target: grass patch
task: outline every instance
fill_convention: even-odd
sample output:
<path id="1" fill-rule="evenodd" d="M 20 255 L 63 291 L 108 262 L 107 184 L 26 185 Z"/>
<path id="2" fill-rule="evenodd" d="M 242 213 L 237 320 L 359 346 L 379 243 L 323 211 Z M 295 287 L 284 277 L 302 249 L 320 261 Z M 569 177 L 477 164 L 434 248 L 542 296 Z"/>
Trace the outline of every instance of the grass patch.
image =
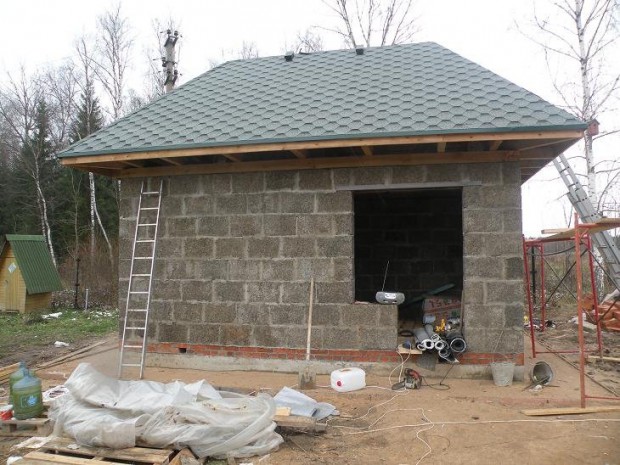
<path id="1" fill-rule="evenodd" d="M 73 345 L 81 340 L 114 332 L 118 327 L 118 310 L 91 310 L 86 312 L 69 309 L 60 309 L 53 313 L 62 312 L 57 318 L 44 318 L 49 312 L 42 314 L 12 314 L 6 313 L 0 314 L 0 359 L 13 358 L 20 353 L 32 349 L 42 349 L 49 346 L 53 350 L 53 343 L 59 340 Z"/>

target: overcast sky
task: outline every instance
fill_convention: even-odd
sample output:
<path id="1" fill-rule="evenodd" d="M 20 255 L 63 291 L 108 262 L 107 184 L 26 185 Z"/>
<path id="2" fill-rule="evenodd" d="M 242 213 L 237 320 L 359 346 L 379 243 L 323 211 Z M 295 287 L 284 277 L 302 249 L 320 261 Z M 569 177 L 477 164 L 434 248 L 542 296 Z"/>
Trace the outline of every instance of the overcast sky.
<path id="1" fill-rule="evenodd" d="M 182 83 L 207 70 L 211 62 L 233 58 L 244 42 L 254 42 L 261 56 L 281 54 L 295 40 L 297 33 L 313 26 L 329 28 L 335 25 L 334 15 L 318 0 L 123 0 L 121 4 L 123 14 L 129 19 L 135 44 L 129 85 L 139 89 L 147 67 L 146 48 L 156 46 L 152 23 L 155 18 L 164 23 L 172 17 L 178 25 L 182 36 L 179 60 Z M 556 104 L 561 103 L 554 91 L 541 49 L 516 28 L 532 31 L 530 25 L 534 12 L 534 2 L 539 14 L 546 15 L 549 1 L 543 0 L 417 0 L 420 30 L 413 41 L 434 41 L 456 52 Z M 5 46 L 0 57 L 0 81 L 6 81 L 6 71 L 15 73 L 23 64 L 30 73 L 44 66 L 60 64 L 73 54 L 73 44 L 76 38 L 96 30 L 96 17 L 116 3 L 106 0 L 20 0 L 3 3 L 1 13 Z M 524 232 L 529 235 L 537 235 L 542 228 L 566 227 L 566 205 L 555 200 L 564 194 L 564 185 L 556 177 L 554 170 L 547 168 L 523 186 Z M 618 159 L 619 138 L 610 138 L 600 150 L 601 157 Z M 322 34 L 325 49 L 342 48 L 342 40 L 334 34 L 316 29 Z M 620 111 L 607 117 L 620 123 Z M 611 122 L 601 121 L 603 127 Z"/>

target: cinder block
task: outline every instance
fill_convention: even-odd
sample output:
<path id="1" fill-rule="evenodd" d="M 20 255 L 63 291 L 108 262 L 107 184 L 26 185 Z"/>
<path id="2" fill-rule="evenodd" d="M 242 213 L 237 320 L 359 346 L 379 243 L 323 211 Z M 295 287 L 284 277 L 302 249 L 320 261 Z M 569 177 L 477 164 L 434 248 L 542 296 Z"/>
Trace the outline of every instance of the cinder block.
<path id="1" fill-rule="evenodd" d="M 501 183 L 501 172 L 502 168 L 501 163 L 473 163 L 471 164 L 465 164 L 464 167 L 466 175 L 470 181 L 478 181 L 484 184 L 484 185 L 497 184 Z"/>
<path id="2" fill-rule="evenodd" d="M 520 166 L 519 162 L 505 162 L 501 164 L 502 172 L 502 182 L 506 185 L 512 184 L 520 187 L 521 183 L 521 173 Z"/>
<path id="3" fill-rule="evenodd" d="M 173 319 L 173 300 L 163 300 L 153 299 L 151 302 L 149 319 L 153 322 L 171 322 Z"/>
<path id="4" fill-rule="evenodd" d="M 463 236 L 463 255 L 468 256 L 481 256 L 485 255 L 486 248 L 485 243 L 485 238 L 489 235 L 486 233 L 470 233 Z"/>
<path id="5" fill-rule="evenodd" d="M 269 323 L 269 316 L 268 305 L 261 303 L 236 303 L 236 317 L 235 322 L 239 324 L 250 324 L 254 325 L 256 324 L 260 325 Z"/>
<path id="6" fill-rule="evenodd" d="M 209 195 L 205 195 L 201 196 L 188 196 L 183 198 L 184 208 L 185 214 L 190 215 L 205 215 L 214 213 L 214 197 Z"/>
<path id="7" fill-rule="evenodd" d="M 264 228 L 264 234 L 267 236 L 294 236 L 297 232 L 297 226 L 296 228 L 297 219 L 297 215 L 270 215 L 272 214 L 263 216 Z"/>
<path id="8" fill-rule="evenodd" d="M 473 209 L 480 208 L 483 202 L 481 196 L 481 186 L 464 186 L 462 192 L 462 208 L 467 209 Z"/>
<path id="9" fill-rule="evenodd" d="M 194 237 L 197 231 L 196 226 L 197 220 L 194 218 L 168 218 L 166 221 L 166 237 Z"/>
<path id="10" fill-rule="evenodd" d="M 264 194 L 247 194 L 248 209 L 248 213 L 258 213 L 262 214 L 277 213 L 280 211 L 280 193 L 266 193 Z"/>
<path id="11" fill-rule="evenodd" d="M 464 277 L 466 281 L 473 278 L 479 278 L 500 279 L 503 275 L 503 262 L 493 257 L 469 257 L 467 256 L 463 258 L 464 270 Z"/>
<path id="12" fill-rule="evenodd" d="M 474 305 L 482 305 L 484 301 L 484 281 L 471 278 L 472 279 L 465 279 L 464 287 L 463 292 L 463 304 Z"/>
<path id="13" fill-rule="evenodd" d="M 297 231 L 300 236 L 312 236 L 314 237 L 324 235 L 333 235 L 332 220 L 333 216 L 329 214 L 313 214 L 309 215 L 301 215 L 297 216 Z"/>
<path id="14" fill-rule="evenodd" d="M 501 212 L 502 221 L 503 227 L 503 232 L 514 232 L 521 233 L 522 229 L 522 217 L 520 208 L 515 208 L 513 209 L 506 209 Z"/>
<path id="15" fill-rule="evenodd" d="M 274 191 L 293 190 L 296 188 L 297 180 L 298 173 L 291 171 L 277 171 L 273 172 L 269 172 L 265 173 L 266 191 Z"/>
<path id="16" fill-rule="evenodd" d="M 308 309 L 308 305 L 298 304 L 282 304 L 278 305 L 268 305 L 269 323 L 273 325 L 296 325 L 307 326 Z"/>
<path id="17" fill-rule="evenodd" d="M 354 226 L 353 213 L 347 214 L 336 214 L 332 215 L 333 229 L 335 235 L 353 235 L 354 231 Z"/>
<path id="18" fill-rule="evenodd" d="M 133 197 L 139 195 L 141 186 L 141 180 L 137 178 L 133 179 L 127 178 L 121 180 L 120 185 L 120 194 L 121 198 L 126 198 Z"/>
<path id="19" fill-rule="evenodd" d="M 420 183 L 426 181 L 427 171 L 427 165 L 418 165 L 416 166 L 407 166 L 393 167 L 391 176 L 392 178 L 392 184 L 413 183 Z"/>
<path id="20" fill-rule="evenodd" d="M 340 282 L 336 283 L 317 283 L 317 293 L 318 295 L 317 302 L 324 303 L 352 303 L 353 299 L 353 287 L 351 282 Z"/>
<path id="21" fill-rule="evenodd" d="M 500 233 L 496 234 L 489 234 L 485 235 L 485 255 L 493 257 L 508 256 L 514 256 L 522 252 L 522 237 L 520 233 Z"/>
<path id="22" fill-rule="evenodd" d="M 204 307 L 204 321 L 208 323 L 232 323 L 236 321 L 236 316 L 237 316 L 235 303 L 207 303 Z"/>
<path id="23" fill-rule="evenodd" d="M 252 346 L 265 347 L 285 347 L 286 333 L 279 327 L 275 327 L 264 324 L 252 325 L 250 340 Z"/>
<path id="24" fill-rule="evenodd" d="M 391 174 L 391 169 L 388 167 L 365 167 L 363 168 L 352 168 L 351 171 L 354 185 L 366 185 L 387 184 L 389 181 L 389 177 Z"/>
<path id="25" fill-rule="evenodd" d="M 316 193 L 317 205 L 317 212 L 321 213 L 324 212 L 331 212 L 347 213 L 353 211 L 353 197 L 351 191 L 339 191 L 331 193 Z"/>
<path id="26" fill-rule="evenodd" d="M 176 301 L 173 305 L 174 310 L 173 314 L 174 318 L 174 321 L 179 322 L 200 323 L 203 319 L 203 306 L 202 302 L 198 302 Z"/>
<path id="27" fill-rule="evenodd" d="M 378 313 L 376 310 L 374 305 L 345 305 L 341 307 L 342 323 L 344 327 L 372 326 L 374 330 L 378 329 Z"/>
<path id="28" fill-rule="evenodd" d="M 505 323 L 506 327 L 515 330 L 521 330 L 523 329 L 525 310 L 523 303 L 520 302 L 512 304 L 505 305 Z"/>
<path id="29" fill-rule="evenodd" d="M 523 283 L 522 280 L 502 280 L 500 281 L 489 281 L 485 282 L 485 303 L 510 304 L 523 301 L 524 297 Z"/>
<path id="30" fill-rule="evenodd" d="M 282 283 L 282 303 L 303 303 L 307 304 L 309 301 L 309 293 L 310 283 L 304 282 L 288 282 Z"/>
<path id="31" fill-rule="evenodd" d="M 246 254 L 245 250 L 246 248 L 246 240 L 242 238 L 219 238 L 215 240 L 215 258 L 244 258 Z"/>
<path id="32" fill-rule="evenodd" d="M 353 236 L 337 236 L 330 238 L 319 238 L 316 240 L 317 248 L 317 255 L 321 257 L 353 257 Z"/>
<path id="33" fill-rule="evenodd" d="M 504 267 L 504 272 L 503 277 L 508 280 L 517 279 L 523 279 L 524 273 L 523 259 L 519 256 L 520 257 L 515 257 L 507 258 L 503 259 Z"/>
<path id="34" fill-rule="evenodd" d="M 295 261 L 291 259 L 271 259 L 267 260 L 263 260 L 262 263 L 261 279 L 265 281 L 289 281 L 294 274 L 294 265 Z"/>
<path id="35" fill-rule="evenodd" d="M 163 238 L 159 238 L 157 245 L 157 254 L 158 258 L 177 258 L 182 256 L 183 248 L 183 240 L 177 238 L 173 239 Z"/>
<path id="36" fill-rule="evenodd" d="M 341 324 L 341 311 L 342 305 L 330 304 L 315 304 L 313 310 L 313 326 L 326 326 L 339 327 Z"/>
<path id="37" fill-rule="evenodd" d="M 468 234 L 474 232 L 500 232 L 503 230 L 502 219 L 502 213 L 501 209 L 497 210 L 488 209 L 484 210 L 477 210 L 465 209 L 463 212 L 463 233 Z"/>
<path id="38" fill-rule="evenodd" d="M 503 304 L 475 305 L 471 305 L 465 304 L 463 313 L 464 323 L 464 327 L 479 328 L 503 328 L 505 324 L 505 308 Z"/>
<path id="39" fill-rule="evenodd" d="M 224 281 L 226 282 L 217 281 L 213 283 L 214 289 L 214 298 L 215 302 L 245 302 L 245 292 L 244 283 L 239 281 Z"/>
<path id="40" fill-rule="evenodd" d="M 268 237 L 264 238 L 251 238 L 247 239 L 247 253 L 249 258 L 265 258 L 278 257 L 279 249 L 279 238 L 273 237 Z"/>
<path id="41" fill-rule="evenodd" d="M 207 216 L 198 219 L 197 234 L 200 236 L 217 237 L 228 236 L 230 231 L 230 217 L 226 215 L 222 215 L 218 216 Z"/>
<path id="42" fill-rule="evenodd" d="M 259 260 L 242 260 L 230 259 L 228 262 L 228 278 L 232 280 L 241 281 L 259 281 L 261 274 L 261 264 Z"/>
<path id="43" fill-rule="evenodd" d="M 196 344 L 201 344 L 218 345 L 224 342 L 229 342 L 227 341 L 222 341 L 220 334 L 220 326 L 213 324 L 203 324 L 199 325 L 191 325 L 189 331 L 189 343 Z"/>
<path id="44" fill-rule="evenodd" d="M 353 257 L 347 257 L 345 258 L 335 258 L 333 261 L 333 281 L 353 281 Z"/>
<path id="45" fill-rule="evenodd" d="M 183 239 L 183 256 L 189 258 L 201 259 L 208 258 L 212 258 L 214 255 L 214 239 L 207 237 L 200 237 L 198 238 L 187 238 Z M 177 257 L 181 254 L 180 253 L 173 255 L 164 255 L 170 257 Z M 158 247 L 158 255 L 161 255 L 159 245 Z M 175 248 L 172 250 L 176 250 L 176 246 Z"/>
<path id="46" fill-rule="evenodd" d="M 314 206 L 315 198 L 313 193 L 288 193 L 280 195 L 280 205 L 282 213 L 310 213 L 314 211 Z"/>
<path id="47" fill-rule="evenodd" d="M 341 169 L 332 169 L 332 176 L 335 188 L 349 186 L 353 184 L 352 170 L 345 168 Z"/>
<path id="48" fill-rule="evenodd" d="M 185 215 L 184 204 L 184 197 L 180 196 L 170 196 L 162 198 L 161 209 L 161 218 L 167 218 L 181 216 Z M 134 216 L 137 211 L 137 203 L 134 209 L 130 210 L 134 213 Z"/>
<path id="49" fill-rule="evenodd" d="M 294 279 L 299 280 L 309 281 L 312 279 L 324 281 L 332 279 L 334 275 L 332 260 L 328 258 L 316 259 L 318 258 L 301 258 L 297 260 L 296 271 L 294 275 Z"/>
<path id="50" fill-rule="evenodd" d="M 187 280 L 181 282 L 182 301 L 196 301 L 207 302 L 211 300 L 212 296 L 211 281 L 193 280 Z"/>
<path id="51" fill-rule="evenodd" d="M 272 303 L 277 303 L 280 299 L 280 284 L 276 282 L 249 282 L 247 285 L 247 299 L 249 302 Z"/>
<path id="52" fill-rule="evenodd" d="M 360 349 L 360 339 L 358 330 L 344 327 L 323 327 L 323 341 L 322 348 L 329 349 Z"/>
<path id="53" fill-rule="evenodd" d="M 202 187 L 200 177 L 195 175 L 189 175 L 185 176 L 178 176 L 171 178 L 168 184 L 168 191 L 170 196 L 179 195 L 196 195 L 202 193 Z"/>
<path id="54" fill-rule="evenodd" d="M 381 328 L 359 327 L 359 350 L 370 349 L 375 349 L 379 350 L 386 349 L 394 349 L 398 346 L 397 337 L 398 332 L 396 328 Z M 353 349 L 357 349 L 357 347 L 350 347 Z"/>
<path id="55" fill-rule="evenodd" d="M 221 336 L 223 341 L 230 345 L 241 346 L 249 346 L 251 343 L 251 339 L 252 327 L 249 325 L 222 325 L 221 330 Z"/>
<path id="56" fill-rule="evenodd" d="M 171 300 L 181 300 L 181 285 L 182 281 L 178 281 L 162 279 L 155 279 L 153 283 L 152 290 L 152 299 Z"/>
<path id="57" fill-rule="evenodd" d="M 245 237 L 250 236 L 262 235 L 263 231 L 263 217 L 258 215 L 243 215 L 241 216 L 232 216 L 230 220 L 230 230 L 231 236 Z"/>
<path id="58" fill-rule="evenodd" d="M 232 174 L 215 174 L 206 176 L 204 181 L 205 191 L 214 193 L 215 194 L 227 194 L 232 193 Z"/>
<path id="59" fill-rule="evenodd" d="M 440 165 L 427 165 L 427 171 L 426 182 L 456 182 L 461 181 L 464 177 L 464 166 L 461 164 L 444 164 Z"/>
<path id="60" fill-rule="evenodd" d="M 188 341 L 189 326 L 185 324 L 181 324 L 176 322 L 166 323 L 162 322 L 158 324 L 157 339 L 158 342 L 185 343 Z"/>
<path id="61" fill-rule="evenodd" d="M 201 261 L 197 261 L 194 266 L 194 272 L 193 276 L 195 279 L 212 280 L 228 279 L 228 269 L 226 260 L 203 260 Z"/>
<path id="62" fill-rule="evenodd" d="M 247 212 L 247 196 L 244 194 L 232 194 L 230 195 L 217 195 L 215 198 L 215 210 L 216 214 L 224 215 L 235 214 L 243 214 Z"/>
<path id="63" fill-rule="evenodd" d="M 233 193 L 254 193 L 263 192 L 265 189 L 265 176 L 263 172 L 258 172 L 254 173 L 236 173 L 232 175 L 232 189 Z"/>
<path id="64" fill-rule="evenodd" d="M 294 348 L 305 348 L 307 343 L 307 328 L 302 327 L 298 326 L 273 326 L 277 329 L 284 332 L 286 339 L 285 347 Z"/>
<path id="65" fill-rule="evenodd" d="M 479 187 L 480 191 L 480 197 L 478 205 L 481 208 L 503 209 L 504 208 L 520 208 L 520 190 L 515 187 L 517 186 L 493 185 Z"/>
<path id="66" fill-rule="evenodd" d="M 315 256 L 315 239 L 308 237 L 284 237 L 282 240 L 282 251 L 281 256 L 282 258 L 305 257 L 311 257 Z"/>
<path id="67" fill-rule="evenodd" d="M 304 191 L 333 190 L 333 185 L 332 174 L 331 170 L 325 169 L 321 170 L 315 170 L 299 171 L 299 190 Z"/>

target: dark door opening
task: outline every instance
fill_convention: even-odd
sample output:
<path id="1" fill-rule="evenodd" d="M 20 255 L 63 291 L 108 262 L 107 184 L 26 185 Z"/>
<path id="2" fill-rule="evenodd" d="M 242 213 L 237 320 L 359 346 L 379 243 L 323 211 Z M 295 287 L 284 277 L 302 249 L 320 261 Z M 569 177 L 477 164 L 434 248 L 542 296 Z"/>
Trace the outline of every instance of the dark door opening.
<path id="1" fill-rule="evenodd" d="M 455 284 L 449 292 L 460 297 L 463 286 L 463 249 L 462 194 L 461 189 L 419 189 L 410 191 L 358 193 L 354 194 L 355 292 L 356 301 L 375 302 L 375 292 L 382 290 L 385 277 L 385 290 L 405 293 L 405 303 L 399 307 L 399 323 L 422 321 L 422 301 L 410 302 L 430 291 L 446 284 Z M 385 276 L 385 270 L 389 260 L 389 267 Z"/>

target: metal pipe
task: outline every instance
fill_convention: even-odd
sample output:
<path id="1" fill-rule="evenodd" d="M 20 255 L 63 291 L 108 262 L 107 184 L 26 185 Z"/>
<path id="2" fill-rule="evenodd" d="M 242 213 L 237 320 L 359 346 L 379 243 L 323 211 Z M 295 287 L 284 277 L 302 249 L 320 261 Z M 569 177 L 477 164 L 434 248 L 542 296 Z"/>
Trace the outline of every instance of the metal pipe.
<path id="1" fill-rule="evenodd" d="M 411 331 L 414 333 L 414 337 L 416 341 L 416 346 L 420 350 L 431 350 L 435 347 L 434 342 L 430 340 L 424 328 L 415 328 Z"/>
<path id="2" fill-rule="evenodd" d="M 447 343 L 443 340 L 441 339 L 435 342 L 435 349 L 439 351 L 447 347 Z"/>
<path id="3" fill-rule="evenodd" d="M 463 337 L 454 337 L 450 342 L 450 347 L 453 352 L 459 354 L 465 352 L 467 346 L 465 341 Z"/>

